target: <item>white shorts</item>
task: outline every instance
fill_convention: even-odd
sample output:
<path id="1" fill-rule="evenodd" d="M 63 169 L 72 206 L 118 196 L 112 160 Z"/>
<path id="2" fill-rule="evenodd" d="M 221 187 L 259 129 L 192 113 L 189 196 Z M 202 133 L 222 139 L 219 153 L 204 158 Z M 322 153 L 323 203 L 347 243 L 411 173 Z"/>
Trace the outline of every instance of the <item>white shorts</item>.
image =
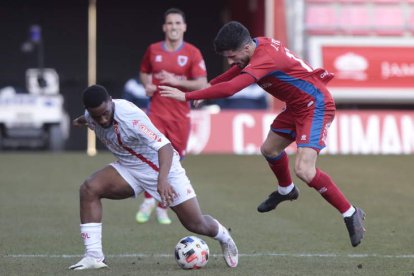
<path id="1" fill-rule="evenodd" d="M 147 173 L 140 172 L 136 168 L 123 165 L 118 162 L 114 162 L 109 164 L 116 169 L 121 176 L 125 179 L 127 183 L 131 186 L 135 193 L 135 197 L 142 193 L 146 191 L 153 197 L 158 201 L 161 202 L 160 196 L 157 190 L 158 178 L 158 172 L 145 172 Z M 169 183 L 177 194 L 177 196 L 169 206 L 172 207 L 180 204 L 196 196 L 195 192 L 186 174 L 184 169 L 180 168 L 181 169 L 172 169 L 169 174 L 168 179 Z"/>

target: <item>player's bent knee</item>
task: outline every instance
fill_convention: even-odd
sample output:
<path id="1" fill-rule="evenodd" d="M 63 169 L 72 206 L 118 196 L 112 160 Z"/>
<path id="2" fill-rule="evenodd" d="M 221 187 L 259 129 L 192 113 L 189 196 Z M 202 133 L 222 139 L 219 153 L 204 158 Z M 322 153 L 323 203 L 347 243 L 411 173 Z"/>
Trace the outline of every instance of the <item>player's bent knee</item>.
<path id="1" fill-rule="evenodd" d="M 80 187 L 79 192 L 81 197 L 88 197 L 99 196 L 99 188 L 90 181 L 87 178 Z"/>
<path id="2" fill-rule="evenodd" d="M 271 148 L 263 144 L 260 149 L 262 155 L 266 158 L 276 158 L 279 154 L 280 156 L 281 151 L 278 151 L 273 148 Z"/>
<path id="3" fill-rule="evenodd" d="M 268 147 L 264 146 L 266 145 L 265 144 L 261 145 L 260 149 L 261 153 L 264 157 L 270 156 L 271 153 Z"/>
<path id="4" fill-rule="evenodd" d="M 312 170 L 309 168 L 305 166 L 296 165 L 294 170 L 297 177 L 299 178 L 306 183 L 310 183 L 314 176 L 314 174 L 312 174 Z"/>

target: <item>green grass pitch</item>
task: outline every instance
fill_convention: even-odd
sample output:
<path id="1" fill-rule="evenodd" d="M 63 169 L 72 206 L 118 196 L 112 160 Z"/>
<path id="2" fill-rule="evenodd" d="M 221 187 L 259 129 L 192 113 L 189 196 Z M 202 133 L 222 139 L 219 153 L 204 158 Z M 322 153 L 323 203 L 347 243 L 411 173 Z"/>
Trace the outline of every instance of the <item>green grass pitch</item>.
<path id="1" fill-rule="evenodd" d="M 414 173 L 412 156 L 321 156 L 317 165 L 329 173 L 351 201 L 367 212 L 366 237 L 358 248 L 352 248 L 341 216 L 321 198 L 319 194 L 295 178 L 301 194 L 297 202 L 283 202 L 274 212 L 259 214 L 256 210 L 257 205 L 275 188 L 275 181 L 265 161 L 259 156 L 211 155 L 189 156 L 182 162 L 194 186 L 203 211 L 214 216 L 231 229 L 240 252 L 239 267 L 233 270 L 226 267 L 218 243 L 212 239 L 204 237 L 210 248 L 210 259 L 206 267 L 198 271 L 185 272 L 176 265 L 173 255 L 174 244 L 182 237 L 191 234 L 180 225 L 174 214 L 170 212 L 173 223 L 167 226 L 158 225 L 154 217 L 146 224 L 138 225 L 133 218 L 142 198 L 118 201 L 104 200 L 103 235 L 103 246 L 110 269 L 96 271 L 78 272 L 70 271 L 66 268 L 80 259 L 83 249 L 79 233 L 79 216 L 78 187 L 93 172 L 114 159 L 110 154 L 103 152 L 92 158 L 82 153 L 67 153 L 57 154 L 0 152 L 0 275 L 191 275 L 409 275 L 414 275 Z"/>

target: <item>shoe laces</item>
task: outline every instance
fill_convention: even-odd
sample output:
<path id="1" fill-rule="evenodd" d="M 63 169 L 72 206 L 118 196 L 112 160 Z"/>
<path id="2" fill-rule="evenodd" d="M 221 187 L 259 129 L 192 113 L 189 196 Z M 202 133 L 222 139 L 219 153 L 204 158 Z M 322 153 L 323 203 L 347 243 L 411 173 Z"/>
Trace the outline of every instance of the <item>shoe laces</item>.
<path id="1" fill-rule="evenodd" d="M 222 242 L 220 242 L 224 250 L 225 251 L 231 254 L 231 255 L 235 255 L 237 254 L 235 245 L 231 238 L 228 238 L 226 241 Z"/>

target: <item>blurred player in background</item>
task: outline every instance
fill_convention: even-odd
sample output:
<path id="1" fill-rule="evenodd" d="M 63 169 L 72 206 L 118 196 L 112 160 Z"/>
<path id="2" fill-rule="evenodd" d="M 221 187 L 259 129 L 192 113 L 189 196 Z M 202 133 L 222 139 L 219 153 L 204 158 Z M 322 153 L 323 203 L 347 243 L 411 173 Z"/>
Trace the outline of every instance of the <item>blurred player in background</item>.
<path id="1" fill-rule="evenodd" d="M 187 27 L 184 12 L 175 8 L 170 8 L 164 14 L 164 23 L 162 28 L 166 38 L 162 41 L 151 44 L 147 49 L 142 60 L 140 70 L 140 79 L 146 91 L 147 96 L 151 97 L 150 103 L 147 113 L 154 125 L 171 141 L 172 145 L 178 152 L 181 158 L 184 156 L 190 132 L 190 104 L 185 102 L 179 102 L 160 96 L 157 86 L 161 84 L 179 88 L 183 91 L 188 91 L 200 89 L 206 87 L 207 83 L 207 75 L 204 61 L 200 51 L 193 45 L 183 40 Z M 153 197 L 148 193 L 144 193 L 145 198 L 136 215 L 137 222 L 144 223 L 148 221 L 156 203 Z M 167 210 L 159 202 L 156 211 L 159 224 L 170 224 L 172 220 L 168 217 Z"/>
<path id="2" fill-rule="evenodd" d="M 74 120 L 73 125 L 78 126 L 87 125 L 115 156 L 117 160 L 91 175 L 80 187 L 80 229 L 85 248 L 85 255 L 81 260 L 69 268 L 74 270 L 95 269 L 107 267 L 102 248 L 102 198 L 115 199 L 124 199 L 136 196 L 145 191 L 149 192 L 155 199 L 170 207 L 175 212 L 183 226 L 188 230 L 195 233 L 208 236 L 218 240 L 222 248 L 225 261 L 229 267 L 236 267 L 238 263 L 238 255 L 237 248 L 227 229 L 211 216 L 202 214 L 193 188 L 179 160 L 179 155 L 172 147 L 170 142 L 151 122 L 147 115 L 132 103 L 125 100 L 113 100 L 103 86 L 94 85 L 83 91 L 83 102 L 86 109 L 85 114 Z"/>
<path id="3" fill-rule="evenodd" d="M 321 194 L 321 196 L 342 214 L 353 246 L 359 245 L 364 235 L 363 220 L 366 214 L 360 209 L 352 206 L 328 174 L 316 167 L 316 163 L 319 152 L 325 147 L 325 142 L 328 129 L 334 119 L 336 107 L 333 99 L 326 87 L 327 82 L 334 76 L 323 69 L 313 69 L 301 59 L 297 57 L 286 48 L 281 42 L 271 38 L 260 37 L 252 39 L 248 30 L 241 23 L 233 21 L 228 23 L 221 28 L 216 37 L 214 43 L 216 52 L 224 56 L 231 66 L 229 70 L 212 80 L 209 88 L 184 94 L 176 88 L 161 86 L 161 94 L 181 101 L 203 99 L 211 99 L 230 96 L 253 83 L 257 83 L 268 93 L 286 103 L 286 109 L 277 116 L 271 125 L 267 138 L 261 147 L 261 151 L 278 181 L 278 187 L 265 201 L 258 206 L 258 212 L 267 212 L 275 209 L 278 204 L 284 201 L 298 199 L 299 191 L 293 183 L 289 168 L 289 163 L 285 148 L 295 141 L 297 145 L 297 156 L 295 162 L 295 172 L 298 177 Z"/>

